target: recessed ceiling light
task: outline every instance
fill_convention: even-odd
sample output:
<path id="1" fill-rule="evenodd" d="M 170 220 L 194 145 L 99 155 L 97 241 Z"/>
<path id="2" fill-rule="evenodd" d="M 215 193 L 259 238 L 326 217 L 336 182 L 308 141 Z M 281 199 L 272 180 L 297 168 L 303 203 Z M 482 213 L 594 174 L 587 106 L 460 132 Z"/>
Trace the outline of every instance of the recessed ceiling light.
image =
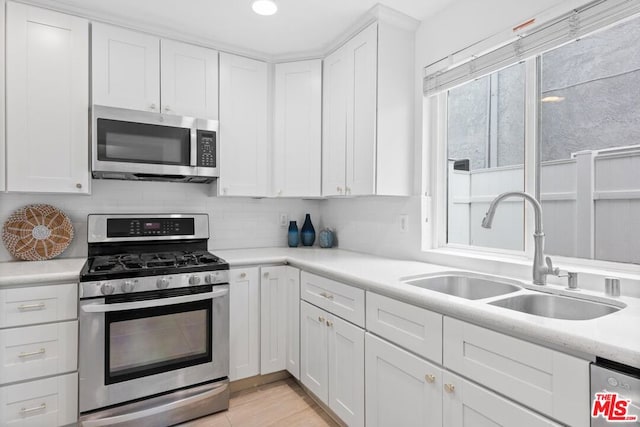
<path id="1" fill-rule="evenodd" d="M 276 13 L 278 9 L 277 4 L 272 0 L 254 0 L 252 3 L 252 8 L 254 12 L 260 15 L 268 16 L 272 15 Z"/>
<path id="2" fill-rule="evenodd" d="M 541 102 L 548 103 L 554 103 L 561 102 L 565 100 L 565 97 L 557 96 L 548 96 L 541 99 Z"/>

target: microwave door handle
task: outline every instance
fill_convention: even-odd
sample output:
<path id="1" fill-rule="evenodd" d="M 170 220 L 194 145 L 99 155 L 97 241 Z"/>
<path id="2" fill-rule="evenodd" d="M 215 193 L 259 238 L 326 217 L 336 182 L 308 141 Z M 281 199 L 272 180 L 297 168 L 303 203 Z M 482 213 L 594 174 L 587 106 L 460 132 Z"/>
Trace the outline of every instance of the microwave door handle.
<path id="1" fill-rule="evenodd" d="M 198 147 L 197 140 L 197 129 L 195 128 L 191 128 L 190 131 L 190 166 L 195 167 L 197 166 L 197 151 Z"/>
<path id="2" fill-rule="evenodd" d="M 82 306 L 82 311 L 89 313 L 102 313 L 137 309 L 164 306 L 217 298 L 222 297 L 228 294 L 228 289 L 217 290 L 218 291 L 167 298 L 163 298 L 139 301 L 109 304 L 89 304 Z"/>

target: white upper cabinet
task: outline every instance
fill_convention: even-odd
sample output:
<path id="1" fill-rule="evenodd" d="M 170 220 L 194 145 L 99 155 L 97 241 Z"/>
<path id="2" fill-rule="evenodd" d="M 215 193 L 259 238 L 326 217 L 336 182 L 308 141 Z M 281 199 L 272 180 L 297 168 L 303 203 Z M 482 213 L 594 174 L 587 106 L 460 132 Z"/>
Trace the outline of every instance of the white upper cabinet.
<path id="1" fill-rule="evenodd" d="M 160 112 L 160 39 L 153 36 L 95 22 L 92 26 L 92 60 L 93 104 L 155 112 Z"/>
<path id="2" fill-rule="evenodd" d="M 163 113 L 201 118 L 218 119 L 218 52 L 213 50 L 183 43 L 167 40 L 161 40 L 161 101 Z"/>
<path id="3" fill-rule="evenodd" d="M 373 24 L 360 33 L 347 44 L 347 66 L 350 71 L 348 75 L 347 86 L 347 113 L 346 128 L 347 132 L 346 145 L 346 173 L 345 194 L 350 195 L 370 195 L 375 193 L 376 109 L 377 40 L 377 25 Z"/>
<path id="4" fill-rule="evenodd" d="M 89 92 L 89 25 L 87 20 L 47 10 L 16 3 L 7 3 L 6 52 L 6 133 L 7 191 L 74 193 L 87 193 L 89 189 L 89 135 L 88 128 Z"/>
<path id="5" fill-rule="evenodd" d="M 268 102 L 267 88 L 268 84 L 267 63 L 225 53 L 220 53 L 220 163 L 219 194 L 223 196 L 248 196 L 261 197 L 268 196 L 269 183 L 267 106 Z"/>
<path id="6" fill-rule="evenodd" d="M 414 109 L 413 76 L 414 35 L 415 23 L 411 22 L 398 26 L 382 19 L 366 28 L 325 59 L 324 66 L 323 109 L 323 195 L 410 195 L 412 191 L 413 150 L 414 144 L 413 114 Z"/>
<path id="7" fill-rule="evenodd" d="M 323 116 L 322 173 L 322 192 L 324 196 L 343 195 L 345 190 L 346 172 L 346 147 L 347 131 L 346 127 L 347 113 L 347 79 L 348 75 L 347 60 L 347 48 L 344 46 L 324 59 L 323 107 L 324 111 Z"/>
<path id="8" fill-rule="evenodd" d="M 275 67 L 275 111 L 273 163 L 273 192 L 275 196 L 292 197 L 319 197 L 321 193 L 321 78 L 322 70 L 321 60 L 303 61 L 278 64 Z"/>

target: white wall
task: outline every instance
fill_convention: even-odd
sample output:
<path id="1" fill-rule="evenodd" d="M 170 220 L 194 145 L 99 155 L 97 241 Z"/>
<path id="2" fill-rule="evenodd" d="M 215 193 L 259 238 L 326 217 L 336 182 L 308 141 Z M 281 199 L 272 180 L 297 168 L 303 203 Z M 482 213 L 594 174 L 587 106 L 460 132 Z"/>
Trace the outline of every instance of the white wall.
<path id="1" fill-rule="evenodd" d="M 237 248 L 286 246 L 287 227 L 279 227 L 279 213 L 287 213 L 291 220 L 296 220 L 301 228 L 305 213 L 310 213 L 317 231 L 319 222 L 319 209 L 321 202 L 289 199 L 260 199 L 208 197 L 209 186 L 205 184 L 195 184 L 94 180 L 92 184 L 92 196 L 70 195 L 48 195 L 0 193 L 0 223 L 4 222 L 13 211 L 25 205 L 35 203 L 47 203 L 62 209 L 71 219 L 76 233 L 71 245 L 60 257 L 87 257 L 87 245 L 86 216 L 92 213 L 208 213 L 210 220 L 209 250 Z M 7 261 L 13 259 L 4 247 L 0 244 L 0 261 Z"/>

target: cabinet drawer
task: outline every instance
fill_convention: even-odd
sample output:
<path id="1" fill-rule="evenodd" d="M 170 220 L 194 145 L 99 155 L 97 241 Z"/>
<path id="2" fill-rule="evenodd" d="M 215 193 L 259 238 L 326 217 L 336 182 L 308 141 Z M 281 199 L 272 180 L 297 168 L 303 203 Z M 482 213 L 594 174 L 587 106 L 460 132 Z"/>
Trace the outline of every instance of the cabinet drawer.
<path id="1" fill-rule="evenodd" d="M 364 290 L 357 288 L 329 279 L 306 272 L 301 272 L 301 298 L 336 315 L 361 327 L 364 327 L 365 313 L 365 294 Z"/>
<path id="2" fill-rule="evenodd" d="M 447 368 L 553 418 L 572 426 L 588 425 L 590 404 L 589 387 L 589 362 L 578 358 L 457 320 L 444 317 L 444 340 L 443 363 Z"/>
<path id="3" fill-rule="evenodd" d="M 77 370 L 77 356 L 78 328 L 77 320 L 58 323 L 0 330 L 0 384 L 15 382 Z"/>
<path id="4" fill-rule="evenodd" d="M 63 284 L 61 285 L 40 286 L 6 289 L 0 289 L 0 328 L 76 319 L 77 315 L 78 294 L 76 284 Z"/>
<path id="5" fill-rule="evenodd" d="M 424 309 L 369 292 L 367 293 L 366 320 L 367 330 L 387 339 L 396 344 L 440 364 L 442 363 L 442 315 Z"/>
<path id="6" fill-rule="evenodd" d="M 75 423 L 77 419 L 78 406 L 77 401 L 77 373 L 7 386 L 0 387 L 0 425 L 23 426 L 61 426 Z"/>

